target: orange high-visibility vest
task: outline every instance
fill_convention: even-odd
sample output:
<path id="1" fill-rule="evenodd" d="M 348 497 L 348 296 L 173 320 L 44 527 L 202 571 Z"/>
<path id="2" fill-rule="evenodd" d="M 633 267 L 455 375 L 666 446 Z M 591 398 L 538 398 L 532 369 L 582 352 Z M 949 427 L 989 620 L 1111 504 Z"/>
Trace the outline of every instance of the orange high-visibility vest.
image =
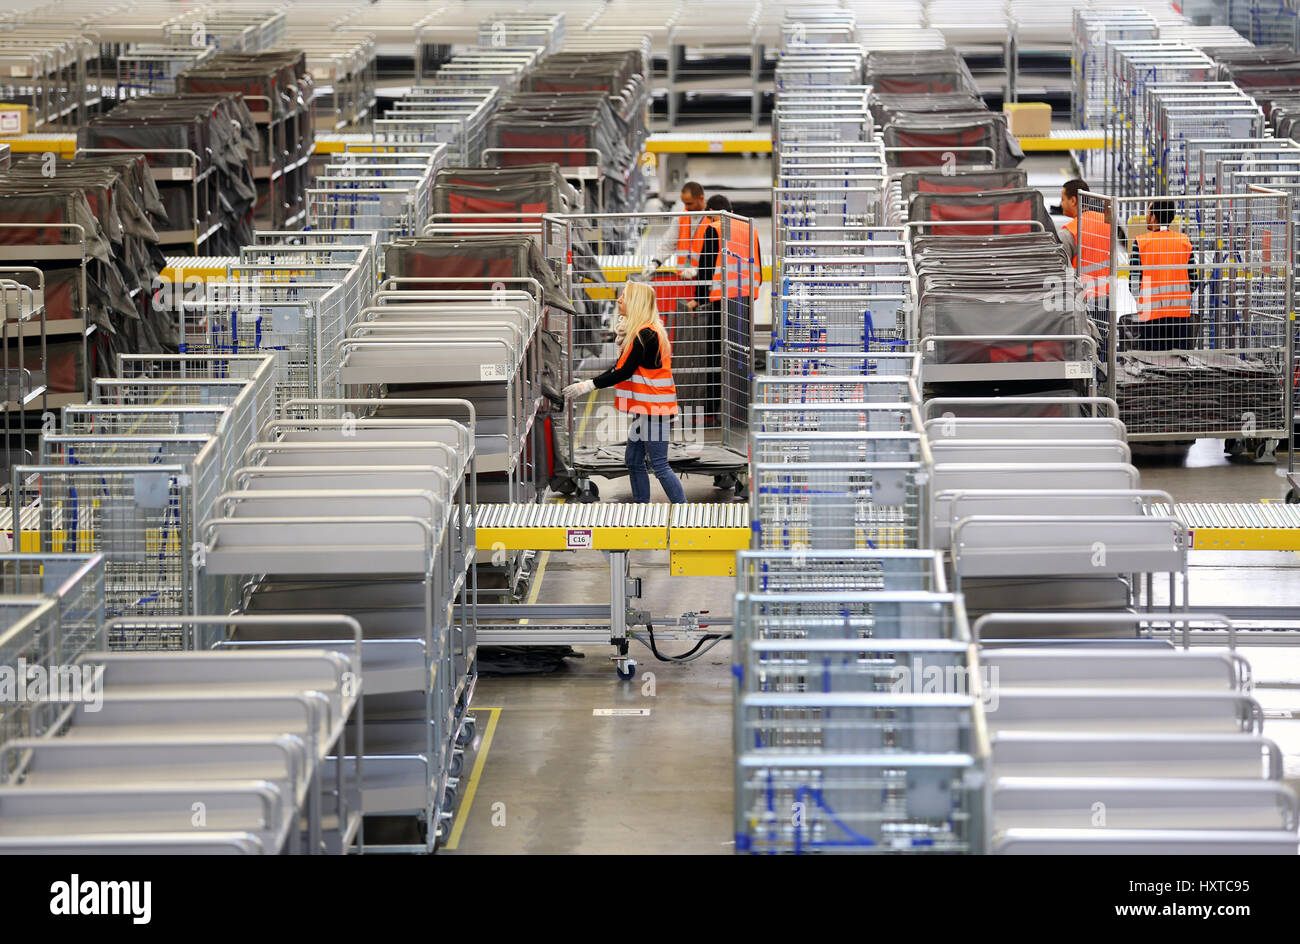
<path id="1" fill-rule="evenodd" d="M 687 260 L 684 264 L 698 267 L 698 260 L 703 244 L 704 229 L 708 218 L 700 219 L 692 232 L 693 218 L 688 215 L 679 215 L 678 220 L 677 253 Z"/>
<path id="2" fill-rule="evenodd" d="M 726 253 L 725 268 L 737 273 L 736 278 L 728 282 L 727 291 L 728 298 L 735 298 L 742 295 L 752 299 L 758 299 L 762 279 L 761 260 L 758 248 L 756 233 L 749 220 L 733 218 L 729 221 L 728 233 L 725 243 L 720 241 L 719 255 Z M 721 284 L 724 260 L 719 257 L 710 298 L 715 301 L 721 299 Z"/>
<path id="3" fill-rule="evenodd" d="M 694 232 L 689 239 L 690 250 L 687 255 L 687 265 L 697 270 L 700 266 L 706 235 L 706 231 L 711 227 L 720 232 L 719 220 L 715 217 L 705 217 L 700 219 Z"/>
<path id="4" fill-rule="evenodd" d="M 1070 260 L 1084 285 L 1085 297 L 1095 297 L 1109 294 L 1111 271 L 1111 228 L 1102 213 L 1089 209 L 1066 224 L 1065 230 L 1074 237 L 1077 248 L 1076 257 Z M 1079 224 L 1082 220 L 1082 236 L 1079 235 Z"/>
<path id="5" fill-rule="evenodd" d="M 615 385 L 615 405 L 618 410 L 633 414 L 666 415 L 670 416 L 678 414 L 678 407 L 675 384 L 671 371 L 671 346 L 666 333 L 661 326 L 654 326 L 658 337 L 661 366 L 657 368 L 640 366 L 629 379 Z M 630 343 L 622 352 L 615 368 L 624 366 L 632 348 Z"/>
<path id="6" fill-rule="evenodd" d="M 1136 239 L 1142 270 L 1138 302 L 1139 317 L 1142 322 L 1170 318 L 1191 318 L 1191 289 L 1188 266 L 1193 250 L 1190 241 L 1184 234 L 1163 230 L 1156 230 L 1144 234 Z"/>

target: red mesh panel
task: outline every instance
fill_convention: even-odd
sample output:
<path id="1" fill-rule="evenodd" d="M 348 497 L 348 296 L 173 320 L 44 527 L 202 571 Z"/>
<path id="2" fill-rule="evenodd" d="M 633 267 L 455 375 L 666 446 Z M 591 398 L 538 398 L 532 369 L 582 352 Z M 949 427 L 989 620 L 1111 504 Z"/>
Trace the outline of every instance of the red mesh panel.
<path id="1" fill-rule="evenodd" d="M 79 313 L 76 309 L 75 283 L 71 280 L 48 280 L 45 290 L 46 320 L 49 321 L 79 317 Z"/>
<path id="2" fill-rule="evenodd" d="M 78 358 L 76 353 L 71 351 L 67 353 L 59 353 L 49 352 L 47 358 L 48 385 L 50 393 L 70 393 L 79 391 L 77 364 Z"/>
<path id="3" fill-rule="evenodd" d="M 929 79 L 921 79 L 884 76 L 876 76 L 872 82 L 877 93 L 890 94 L 919 94 L 948 93 L 956 91 L 955 85 L 948 77 L 936 77 Z"/>
<path id="4" fill-rule="evenodd" d="M 657 274 L 652 280 L 652 286 L 655 293 L 657 305 L 661 315 L 676 311 L 679 301 L 685 301 L 694 297 L 695 291 L 695 284 L 684 282 L 673 273 Z"/>
<path id="5" fill-rule="evenodd" d="M 449 209 L 452 214 L 469 213 L 473 214 L 510 213 L 510 216 L 481 220 L 475 222 L 518 222 L 518 213 L 533 214 L 544 214 L 548 209 L 546 203 L 517 203 L 493 199 L 487 196 L 483 196 L 452 192 L 449 196 Z"/>
<path id="6" fill-rule="evenodd" d="M 462 277 L 472 280 L 462 283 L 438 283 L 437 290 L 482 290 L 484 280 L 513 278 L 518 275 L 513 260 L 507 258 L 487 259 L 457 256 L 434 257 L 412 252 L 404 259 L 401 276 L 413 278 L 439 278 Z"/>
<path id="7" fill-rule="evenodd" d="M 1031 220 L 1034 207 L 1028 199 L 1003 204 L 992 200 L 985 206 L 948 205 L 941 203 L 933 203 L 930 208 L 930 221 L 969 222 L 987 220 Z M 928 231 L 934 235 L 959 236 L 1024 234 L 1031 231 L 1031 226 L 979 226 L 963 225 L 950 227 L 936 226 Z"/>
<path id="8" fill-rule="evenodd" d="M 969 150 L 974 147 L 991 146 L 984 127 L 975 127 L 962 130 L 942 131 L 898 131 L 898 146 L 906 148 L 952 149 L 959 163 L 986 163 L 989 159 L 989 155 Z M 904 152 L 897 154 L 895 163 L 902 167 L 930 167 L 942 163 L 942 154 L 936 150 L 918 152 Z"/>
<path id="9" fill-rule="evenodd" d="M 30 228 L 24 227 L 18 228 L 0 227 L 0 245 L 58 245 L 73 238 L 73 231 L 69 231 L 53 226 L 44 226 L 34 225 Z M 7 223 L 53 224 L 63 222 L 64 216 L 61 207 L 51 206 L 47 211 L 40 213 L 7 213 L 0 204 L 0 222 Z"/>
<path id="10" fill-rule="evenodd" d="M 962 184 L 958 183 L 946 184 L 938 183 L 922 178 L 917 181 L 916 191 L 923 193 L 955 194 L 977 192 L 983 190 L 992 190 L 1013 189 L 1009 186 L 993 187 L 993 188 L 970 184 Z"/>

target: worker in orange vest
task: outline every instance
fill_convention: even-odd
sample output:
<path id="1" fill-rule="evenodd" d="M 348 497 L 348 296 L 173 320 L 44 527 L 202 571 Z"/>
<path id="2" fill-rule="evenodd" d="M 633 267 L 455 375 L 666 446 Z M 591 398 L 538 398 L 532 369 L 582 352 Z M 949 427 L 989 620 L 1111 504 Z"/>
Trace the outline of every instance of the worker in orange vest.
<path id="1" fill-rule="evenodd" d="M 719 228 L 719 257 L 714 268 L 709 297 L 716 306 L 721 300 L 725 281 L 727 298 L 736 300 L 733 304 L 741 319 L 747 319 L 751 303 L 758 298 L 762 283 L 761 258 L 756 230 L 751 220 L 733 215 L 726 218 Z M 724 195 L 716 194 L 708 201 L 707 209 L 733 213 L 729 200 Z"/>
<path id="2" fill-rule="evenodd" d="M 683 185 L 680 196 L 684 211 L 667 229 L 651 261 L 640 273 L 647 281 L 661 265 L 672 256 L 677 255 L 678 274 L 686 281 L 693 281 L 697 274 L 692 270 L 697 264 L 690 261 L 690 257 L 698 255 L 700 247 L 698 241 L 703 235 L 702 220 L 697 216 L 690 216 L 704 210 L 706 205 L 703 187 L 698 182 L 688 181 Z"/>
<path id="3" fill-rule="evenodd" d="M 645 282 L 627 282 L 618 300 L 622 341 L 620 355 L 614 367 L 594 378 L 573 383 L 564 388 L 564 397 L 569 400 L 595 390 L 614 387 L 615 407 L 630 417 L 624 459 L 630 476 L 633 503 L 647 503 L 650 497 L 647 461 L 671 503 L 685 503 L 684 490 L 680 480 L 669 464 L 668 451 L 673 420 L 679 413 L 676 388 L 672 372 L 672 346 L 658 312 L 653 288 Z"/>
<path id="4" fill-rule="evenodd" d="M 1088 185 L 1082 179 L 1074 178 L 1062 186 L 1061 211 L 1069 220 L 1059 234 L 1071 264 L 1080 277 L 1085 299 L 1101 298 L 1109 294 L 1112 256 L 1112 227 L 1106 213 L 1096 210 L 1079 210 L 1079 192 L 1088 190 Z"/>
<path id="5" fill-rule="evenodd" d="M 1192 347 L 1192 299 L 1199 282 L 1192 243 L 1185 234 L 1169 229 L 1177 213 L 1173 200 L 1155 200 L 1148 207 L 1147 231 L 1134 240 L 1130 263 L 1130 282 L 1134 284 L 1138 303 L 1137 326 L 1140 349 L 1151 351 L 1186 349 Z"/>

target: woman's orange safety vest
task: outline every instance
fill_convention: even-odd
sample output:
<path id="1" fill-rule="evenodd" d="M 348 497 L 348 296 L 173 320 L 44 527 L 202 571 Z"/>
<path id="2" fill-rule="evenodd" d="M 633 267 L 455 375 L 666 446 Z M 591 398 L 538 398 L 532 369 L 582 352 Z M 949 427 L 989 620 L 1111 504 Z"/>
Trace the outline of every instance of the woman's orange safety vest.
<path id="1" fill-rule="evenodd" d="M 653 326 L 658 338 L 661 367 L 655 368 L 642 365 L 627 380 L 614 385 L 616 409 L 627 413 L 669 416 L 678 414 L 678 406 L 675 384 L 671 371 L 671 346 L 666 333 L 661 326 Z M 632 344 L 628 344 L 616 364 L 616 369 L 624 365 L 632 349 Z"/>
<path id="2" fill-rule="evenodd" d="M 1077 257 L 1071 261 L 1084 285 L 1085 297 L 1092 298 L 1109 294 L 1111 271 L 1111 228 L 1102 213 L 1094 210 L 1088 210 L 1066 223 L 1065 230 L 1074 236 L 1077 248 Z M 1078 234 L 1080 221 L 1082 225 L 1082 235 Z"/>
<path id="3" fill-rule="evenodd" d="M 1193 251 L 1190 241 L 1184 234 L 1163 230 L 1154 230 L 1139 236 L 1136 241 L 1142 270 L 1138 302 L 1139 319 L 1143 322 L 1171 318 L 1190 318 L 1192 297 L 1188 266 Z"/>

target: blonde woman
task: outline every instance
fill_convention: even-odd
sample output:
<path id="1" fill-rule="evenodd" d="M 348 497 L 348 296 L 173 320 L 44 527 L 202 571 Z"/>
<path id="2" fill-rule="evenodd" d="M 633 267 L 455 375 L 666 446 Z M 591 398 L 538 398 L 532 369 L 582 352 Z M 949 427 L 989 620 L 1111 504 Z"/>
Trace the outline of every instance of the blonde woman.
<path id="1" fill-rule="evenodd" d="M 616 409 L 629 414 L 628 438 L 625 455 L 634 502 L 645 503 L 650 500 L 650 485 L 646 468 L 647 462 L 671 503 L 685 503 L 683 485 L 668 463 L 668 449 L 673 419 L 679 412 L 671 366 L 671 345 L 658 312 L 654 291 L 648 283 L 628 282 L 618 300 L 619 322 L 615 334 L 621 346 L 620 355 L 614 367 L 594 379 L 576 382 L 563 389 L 568 400 L 595 390 L 614 387 Z"/>

